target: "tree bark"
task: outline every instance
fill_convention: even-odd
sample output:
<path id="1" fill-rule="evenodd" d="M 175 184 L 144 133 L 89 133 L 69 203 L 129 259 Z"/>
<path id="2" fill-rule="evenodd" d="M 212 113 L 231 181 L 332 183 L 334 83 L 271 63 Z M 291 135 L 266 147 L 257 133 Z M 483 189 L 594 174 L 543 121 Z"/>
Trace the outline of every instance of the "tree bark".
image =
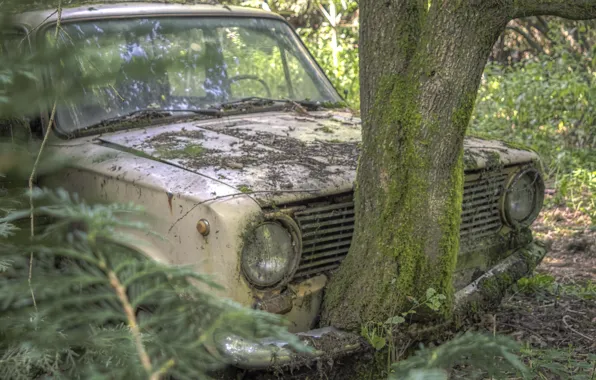
<path id="1" fill-rule="evenodd" d="M 569 19 L 580 20 L 584 20 L 596 18 L 596 1 L 592 0 L 515 0 L 510 2 L 509 15 L 513 18 L 519 18 L 529 16 L 538 16 L 551 15 Z"/>
<path id="2" fill-rule="evenodd" d="M 427 289 L 432 287 L 448 297 L 440 314 L 445 317 L 451 313 L 453 298 L 452 276 L 459 247 L 459 231 L 463 182 L 463 138 L 472 113 L 483 70 L 492 47 L 513 15 L 544 14 L 539 6 L 531 4 L 524 8 L 522 0 L 509 1 L 491 0 L 427 1 L 423 0 L 360 0 L 361 111 L 363 122 L 363 147 L 358 167 L 355 196 L 356 225 L 351 248 L 341 267 L 332 279 L 325 296 L 322 323 L 350 330 L 358 330 L 365 322 L 381 322 L 411 307 L 410 297 L 422 300 Z M 536 1 L 552 12 L 555 3 L 559 3 L 559 14 L 570 12 L 568 7 L 561 7 L 567 0 Z"/>

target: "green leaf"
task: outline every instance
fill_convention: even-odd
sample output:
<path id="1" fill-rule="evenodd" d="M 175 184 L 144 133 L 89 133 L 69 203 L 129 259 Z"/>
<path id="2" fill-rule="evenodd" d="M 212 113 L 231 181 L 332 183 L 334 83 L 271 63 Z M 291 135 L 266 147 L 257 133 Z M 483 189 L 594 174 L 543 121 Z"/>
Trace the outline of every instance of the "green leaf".
<path id="1" fill-rule="evenodd" d="M 428 288 L 426 292 L 426 295 L 427 299 L 431 299 L 436 293 L 436 290 L 433 288 Z"/>
<path id="2" fill-rule="evenodd" d="M 373 336 L 370 340 L 371 345 L 378 351 L 382 349 L 386 346 L 386 339 L 382 337 L 378 336 Z"/>
<path id="3" fill-rule="evenodd" d="M 401 324 L 405 322 L 405 318 L 399 315 L 397 316 L 395 316 L 388 319 L 383 323 L 387 324 L 392 325 L 397 325 Z"/>

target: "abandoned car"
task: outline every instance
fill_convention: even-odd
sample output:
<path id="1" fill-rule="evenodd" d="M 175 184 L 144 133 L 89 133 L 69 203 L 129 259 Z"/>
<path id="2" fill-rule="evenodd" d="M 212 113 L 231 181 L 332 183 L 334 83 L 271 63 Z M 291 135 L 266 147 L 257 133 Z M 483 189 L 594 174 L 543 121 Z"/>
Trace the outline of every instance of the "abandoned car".
<path id="1" fill-rule="evenodd" d="M 68 159 L 68 167 L 56 175 L 40 179 L 40 185 L 62 187 L 91 201 L 134 202 L 143 206 L 154 231 L 167 239 L 141 236 L 143 243 L 133 248 L 150 258 L 173 265 L 193 265 L 198 272 L 211 274 L 226 290 L 221 294 L 246 305 L 282 315 L 292 323 L 291 331 L 316 337 L 338 331 L 316 329 L 324 288 L 349 251 L 354 225 L 353 191 L 361 133 L 360 120 L 343 107 L 341 98 L 289 24 L 280 16 L 260 10 L 212 5 L 191 5 L 152 3 L 115 3 L 62 9 L 60 30 L 55 38 L 58 15 L 55 10 L 35 11 L 19 14 L 13 36 L 18 41 L 26 39 L 33 50 L 54 44 L 74 47 L 79 70 L 70 74 L 82 89 L 78 101 L 59 105 L 55 113 L 55 126 L 47 147 L 52 155 Z M 465 179 L 461 229 L 461 244 L 454 287 L 461 289 L 521 248 L 543 256 L 544 248 L 534 242 L 529 227 L 541 210 L 544 192 L 539 159 L 534 152 L 509 146 L 501 142 L 468 137 L 465 142 Z M 223 336 L 219 349 L 241 368 L 265 368 L 290 357 L 282 342 L 244 342 L 232 336 Z M 41 127 L 48 125 L 52 109 L 40 112 Z M 106 73 L 103 83 L 84 80 L 98 72 Z M 47 84 L 51 83 L 52 72 L 47 72 Z"/>

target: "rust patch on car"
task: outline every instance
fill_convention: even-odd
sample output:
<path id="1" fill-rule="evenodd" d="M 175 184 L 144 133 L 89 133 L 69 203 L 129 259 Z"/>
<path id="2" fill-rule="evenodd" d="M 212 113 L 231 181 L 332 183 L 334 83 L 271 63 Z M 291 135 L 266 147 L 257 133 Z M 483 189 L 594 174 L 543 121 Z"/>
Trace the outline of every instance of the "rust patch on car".
<path id="1" fill-rule="evenodd" d="M 173 214 L 173 207 L 172 205 L 173 193 L 169 192 L 167 192 L 168 202 L 170 213 L 172 216 Z"/>

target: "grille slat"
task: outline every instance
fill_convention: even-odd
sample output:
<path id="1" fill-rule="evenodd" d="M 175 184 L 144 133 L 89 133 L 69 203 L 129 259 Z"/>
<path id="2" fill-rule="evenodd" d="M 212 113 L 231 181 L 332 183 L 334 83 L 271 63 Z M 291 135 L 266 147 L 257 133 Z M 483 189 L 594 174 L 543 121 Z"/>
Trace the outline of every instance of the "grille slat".
<path id="1" fill-rule="evenodd" d="M 298 270 L 295 275 L 294 278 L 302 278 L 311 277 L 311 276 L 326 272 L 332 271 L 338 268 L 341 262 L 341 261 L 337 260 L 339 261 L 335 264 L 330 265 L 321 267 L 313 268 L 309 270 Z"/>
<path id="2" fill-rule="evenodd" d="M 346 225 L 344 226 L 329 228 L 325 229 L 325 233 L 328 234 L 339 232 L 352 231 L 354 226 L 350 225 Z M 319 236 L 321 233 L 317 230 L 312 231 L 306 232 L 302 234 L 303 239 L 306 239 L 315 236 Z"/>
<path id="3" fill-rule="evenodd" d="M 322 231 L 324 230 L 324 227 L 330 226 L 334 226 L 338 224 L 345 223 L 351 223 L 351 228 L 353 229 L 354 216 L 349 218 L 334 220 L 330 220 L 322 222 L 319 222 L 311 224 L 304 223 L 304 224 L 300 223 L 300 224 L 305 226 L 301 229 L 303 230 L 307 230 L 318 229 Z M 298 220 L 297 218 L 298 222 L 300 222 L 299 218 Z"/>
<path id="4" fill-rule="evenodd" d="M 303 250 L 303 254 L 306 253 L 306 254 L 324 250 L 328 249 L 332 249 L 336 248 L 340 246 L 347 245 L 349 246 L 351 242 L 351 238 L 350 240 L 345 240 L 327 244 L 319 245 L 311 244 L 310 246 L 308 243 L 304 246 Z"/>
<path id="5" fill-rule="evenodd" d="M 470 227 L 473 227 L 481 223 L 484 223 L 485 221 L 500 220 L 499 214 L 491 212 L 485 212 L 483 213 L 475 214 L 463 220 L 460 227 L 460 231 L 466 229 Z"/>
<path id="6" fill-rule="evenodd" d="M 347 254 L 350 246 L 354 228 L 354 203 L 344 201 L 349 198 L 350 194 L 343 194 L 337 198 L 343 199 L 335 204 L 333 199 L 326 202 L 320 202 L 305 206 L 306 208 L 295 213 L 294 217 L 301 229 L 303 241 L 303 250 L 300 264 L 294 279 L 300 279 L 337 269 Z M 464 196 L 462 210 L 462 222 L 460 228 L 460 236 L 462 240 L 472 242 L 471 238 L 478 239 L 496 235 L 502 226 L 498 204 L 507 176 L 503 173 L 485 173 L 480 177 L 467 176 L 464 185 Z"/>
<path id="7" fill-rule="evenodd" d="M 316 261 L 312 261 L 306 264 L 302 264 L 299 269 L 308 269 L 314 267 L 331 263 L 337 263 L 337 258 L 331 258 L 329 259 L 325 259 Z"/>
<path id="8" fill-rule="evenodd" d="M 300 219 L 305 220 L 311 220 L 313 219 L 312 215 L 314 214 L 314 219 L 318 218 L 324 213 L 331 210 L 331 214 L 338 210 L 351 209 L 353 213 L 353 202 L 348 203 L 338 204 L 335 205 L 319 207 L 313 210 L 309 210 L 309 209 L 299 212 L 300 216 Z"/>
<path id="9" fill-rule="evenodd" d="M 315 239 L 309 240 L 307 244 L 312 245 L 316 245 L 323 242 L 331 241 L 341 239 L 351 238 L 353 234 L 351 230 L 350 232 L 341 234 L 325 235 L 327 236 L 318 237 L 318 235 Z M 305 250 L 307 249 L 306 245 L 304 245 Z"/>
<path id="10" fill-rule="evenodd" d="M 495 221 L 491 223 L 484 224 L 475 228 L 466 229 L 466 230 L 460 232 L 460 235 L 462 238 L 471 234 L 475 233 L 479 233 L 484 231 L 488 231 L 492 233 L 495 231 L 490 231 L 488 230 L 493 230 L 501 227 L 501 222 L 499 221 Z"/>
<path id="11" fill-rule="evenodd" d="M 318 259 L 336 255 L 344 255 L 348 253 L 349 247 L 348 245 L 347 247 L 340 249 L 333 250 L 315 254 L 311 254 L 307 256 L 303 255 L 301 262 L 307 262 Z"/>
<path id="12" fill-rule="evenodd" d="M 486 199 L 478 199 L 480 200 L 472 201 L 468 201 L 466 200 L 462 208 L 463 210 L 462 215 L 472 212 L 479 209 L 486 208 L 497 208 L 497 204 L 489 203 L 487 205 Z"/>
<path id="13" fill-rule="evenodd" d="M 497 193 L 497 189 L 490 189 L 486 188 L 488 189 L 483 189 L 480 191 L 468 194 L 464 194 L 464 199 L 467 201 L 471 202 L 486 199 L 487 197 L 491 198 Z"/>

